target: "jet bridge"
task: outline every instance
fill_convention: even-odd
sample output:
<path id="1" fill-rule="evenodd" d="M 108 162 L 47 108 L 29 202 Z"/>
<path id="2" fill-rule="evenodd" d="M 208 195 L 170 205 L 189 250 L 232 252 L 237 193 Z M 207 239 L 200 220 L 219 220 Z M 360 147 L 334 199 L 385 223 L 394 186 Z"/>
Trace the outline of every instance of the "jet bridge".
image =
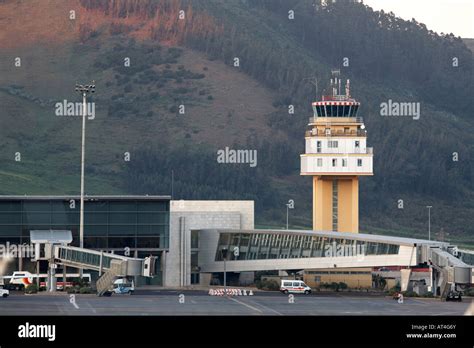
<path id="1" fill-rule="evenodd" d="M 101 296 L 109 290 L 113 283 L 115 278 L 121 276 L 139 276 L 152 277 L 155 273 L 155 265 L 156 257 L 151 256 L 144 259 L 127 257 L 110 253 L 82 248 L 62 245 L 52 245 L 55 262 L 67 266 L 98 271 L 101 276 L 96 283 L 97 295 Z"/>
<path id="2" fill-rule="evenodd" d="M 31 241 L 35 246 L 35 260 L 48 260 L 49 264 L 49 268 L 48 276 L 50 279 L 50 287 L 51 291 L 55 291 L 55 269 L 57 264 L 74 267 L 80 269 L 86 269 L 98 271 L 100 276 L 96 283 L 97 295 L 101 296 L 107 292 L 111 287 L 115 279 L 120 276 L 138 276 L 153 277 L 155 274 L 155 265 L 156 257 L 151 256 L 144 259 L 128 257 L 100 251 L 70 246 L 66 245 L 72 241 L 72 235 L 70 230 L 34 230 L 29 232 Z"/>
<path id="3" fill-rule="evenodd" d="M 449 247 L 445 250 L 431 247 L 428 252 L 429 257 L 428 261 L 436 271 L 434 274 L 434 290 L 439 285 L 441 299 L 445 299 L 450 291 L 457 291 L 461 288 L 474 284 L 474 267 L 462 261 L 459 257 L 460 256 L 457 248 Z"/>

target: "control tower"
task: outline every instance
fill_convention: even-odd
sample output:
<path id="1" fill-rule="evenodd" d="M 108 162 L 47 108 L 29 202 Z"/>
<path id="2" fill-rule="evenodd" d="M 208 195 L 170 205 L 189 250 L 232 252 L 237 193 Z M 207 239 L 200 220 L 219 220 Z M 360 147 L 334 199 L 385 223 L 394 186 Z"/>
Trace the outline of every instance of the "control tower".
<path id="1" fill-rule="evenodd" d="M 309 120 L 309 129 L 305 135 L 305 153 L 301 155 L 301 175 L 313 176 L 313 230 L 320 230 L 358 233 L 359 227 L 359 176 L 373 175 L 373 149 L 366 146 L 367 134 L 363 120 L 358 114 L 360 103 L 351 98 L 349 80 L 346 81 L 344 94 L 341 94 L 341 82 L 339 70 L 333 70 L 329 88 L 323 95 L 320 101 L 313 102 L 312 106 L 314 114 Z"/>

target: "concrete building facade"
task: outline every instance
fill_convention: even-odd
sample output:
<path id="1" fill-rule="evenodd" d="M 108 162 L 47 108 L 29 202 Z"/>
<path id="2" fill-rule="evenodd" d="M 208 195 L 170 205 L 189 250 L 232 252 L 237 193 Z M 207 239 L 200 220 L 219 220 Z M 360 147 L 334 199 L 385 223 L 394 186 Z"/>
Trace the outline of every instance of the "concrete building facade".
<path id="1" fill-rule="evenodd" d="M 201 276 L 198 262 L 199 254 L 199 241 L 198 230 L 213 228 L 250 229 L 254 228 L 254 201 L 206 201 L 178 200 L 170 202 L 170 252 L 166 253 L 164 284 L 171 287 L 182 287 L 200 283 L 205 283 L 209 284 L 210 280 L 209 276 L 205 279 L 201 279 Z"/>

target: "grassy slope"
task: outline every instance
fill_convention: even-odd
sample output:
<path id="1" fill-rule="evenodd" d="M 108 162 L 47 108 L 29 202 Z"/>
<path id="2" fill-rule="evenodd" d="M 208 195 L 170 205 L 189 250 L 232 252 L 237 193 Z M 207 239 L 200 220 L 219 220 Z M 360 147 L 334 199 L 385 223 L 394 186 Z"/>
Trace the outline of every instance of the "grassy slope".
<path id="1" fill-rule="evenodd" d="M 186 97 L 187 114 L 180 119 L 168 111 L 169 100 L 161 100 L 153 106 L 154 116 L 150 118 L 108 118 L 105 105 L 114 94 L 123 92 L 123 86 L 114 85 L 105 89 L 105 83 L 114 81 L 112 70 L 98 71 L 91 64 L 123 38 L 108 38 L 106 29 L 101 30 L 98 38 L 84 44 L 78 43 L 78 26 L 64 20 L 56 23 L 57 31 L 42 31 L 32 37 L 25 34 L 20 21 L 4 30 L 0 40 L 7 48 L 2 51 L 0 58 L 6 62 L 19 55 L 26 64 L 19 70 L 8 64 L 0 64 L 2 87 L 14 84 L 22 86 L 29 95 L 45 99 L 74 100 L 78 97 L 73 92 L 73 82 L 96 79 L 98 87 L 98 117 L 88 123 L 87 161 L 88 165 L 87 190 L 88 194 L 112 194 L 125 193 L 120 178 L 121 171 L 126 170 L 122 158 L 124 151 L 131 152 L 133 162 L 133 150 L 143 144 L 158 146 L 161 141 L 175 143 L 186 141 L 207 144 L 217 149 L 253 134 L 270 140 L 270 136 L 286 137 L 267 127 L 265 117 L 275 109 L 270 105 L 278 97 L 274 92 L 261 86 L 254 80 L 221 62 L 207 60 L 203 54 L 186 49 L 173 69 L 180 63 L 193 72 L 205 72 L 206 79 L 188 82 L 190 89 L 207 89 L 215 98 L 211 102 L 192 93 Z M 1 152 L 0 185 L 2 194 L 48 194 L 77 193 L 79 185 L 79 119 L 54 117 L 54 109 L 0 91 L 2 107 L 0 122 Z M 262 42 L 277 39 L 308 59 L 319 70 L 331 68 L 311 58 L 304 48 L 295 46 L 283 27 L 273 25 L 272 19 L 240 12 L 237 7 L 227 2 L 221 2 L 219 7 L 213 7 L 214 15 L 224 17 L 258 33 Z M 305 228 L 311 226 L 311 212 L 310 181 L 295 174 L 287 177 L 271 179 L 275 187 L 290 199 L 296 199 L 296 207 L 289 217 L 292 227 Z M 413 229 L 401 228 L 392 221 L 384 224 L 385 228 L 378 227 L 379 217 L 371 217 L 369 212 L 361 212 L 361 231 L 413 236 L 423 236 L 425 218 L 421 209 L 419 214 L 411 216 L 417 224 Z M 56 16 L 72 7 L 64 3 L 31 1 L 29 6 L 12 4 L 0 5 L 1 18 L 30 18 L 32 14 L 54 8 Z M 390 126 L 403 131 L 406 126 L 394 120 L 383 125 L 376 122 L 374 114 L 367 107 L 366 121 L 372 137 L 382 137 Z M 259 220 L 262 225 L 283 226 L 285 209 L 271 209 Z M 37 32 L 37 28 L 54 24 L 53 16 L 39 17 L 36 22 L 31 18 L 27 32 Z M 472 125 L 467 124 L 462 127 L 450 126 L 447 132 L 458 133 L 472 143 Z M 358 81 L 355 92 L 363 98 L 373 93 L 374 87 L 370 82 Z M 436 123 L 430 123 L 429 129 L 437 129 L 445 120 L 441 114 L 435 114 Z M 411 204 L 422 207 L 426 204 L 423 197 L 412 197 Z M 394 91 L 378 85 L 376 93 L 392 95 Z M 145 90 L 134 83 L 134 90 L 128 97 L 135 97 Z M 469 237 L 458 234 L 452 239 L 470 244 Z M 12 161 L 17 150 L 22 154 L 22 162 Z M 462 208 L 463 219 L 472 214 L 472 209 Z M 439 229 L 434 218 L 432 230 Z M 457 207 L 442 207 L 455 211 Z M 167 92 L 176 85 L 166 87 Z M 384 150 L 378 146 L 377 154 Z M 458 213 L 450 212 L 454 219 Z M 363 185 L 371 185 L 368 179 Z M 48 81 L 47 89 L 43 81 Z"/>

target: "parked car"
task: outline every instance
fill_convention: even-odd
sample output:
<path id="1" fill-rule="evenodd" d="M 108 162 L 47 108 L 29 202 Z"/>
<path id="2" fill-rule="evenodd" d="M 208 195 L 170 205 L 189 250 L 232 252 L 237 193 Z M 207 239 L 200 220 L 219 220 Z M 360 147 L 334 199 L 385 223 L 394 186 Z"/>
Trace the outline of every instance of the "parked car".
<path id="1" fill-rule="evenodd" d="M 0 289 L 0 297 L 1 297 L 5 298 L 9 296 L 9 290 L 1 288 Z"/>

